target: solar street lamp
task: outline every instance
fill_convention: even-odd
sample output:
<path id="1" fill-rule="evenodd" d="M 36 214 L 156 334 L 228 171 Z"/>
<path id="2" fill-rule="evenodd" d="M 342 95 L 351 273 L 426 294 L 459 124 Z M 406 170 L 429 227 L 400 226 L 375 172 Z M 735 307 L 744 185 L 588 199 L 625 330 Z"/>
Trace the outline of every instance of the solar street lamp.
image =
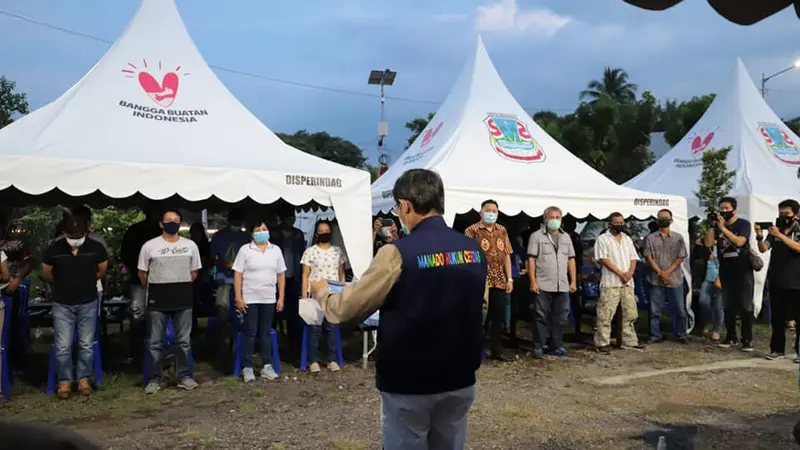
<path id="1" fill-rule="evenodd" d="M 378 125 L 378 140 L 379 162 L 379 175 L 382 175 L 388 168 L 389 159 L 385 152 L 384 143 L 385 137 L 388 136 L 388 124 L 385 120 L 385 98 L 384 87 L 393 85 L 398 72 L 388 69 L 383 70 L 371 70 L 367 84 L 380 86 L 380 101 L 381 105 L 380 116 L 380 121 Z"/>

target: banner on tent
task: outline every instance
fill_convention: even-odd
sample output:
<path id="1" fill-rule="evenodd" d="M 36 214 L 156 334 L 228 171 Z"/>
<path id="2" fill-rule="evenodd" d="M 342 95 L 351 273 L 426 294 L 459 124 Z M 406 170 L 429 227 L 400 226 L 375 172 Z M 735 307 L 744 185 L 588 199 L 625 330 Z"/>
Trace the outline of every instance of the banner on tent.
<path id="1" fill-rule="evenodd" d="M 300 186 L 323 187 L 329 187 L 342 188 L 342 179 L 336 177 L 314 176 L 287 174 L 285 176 L 285 184 L 291 186 Z"/>
<path id="2" fill-rule="evenodd" d="M 676 158 L 673 160 L 676 168 L 688 168 L 700 166 L 702 165 L 702 156 L 705 150 L 709 149 L 711 144 L 717 133 L 718 127 L 711 129 L 701 129 L 693 133 L 687 137 L 690 146 L 691 158 Z"/>
<path id="3" fill-rule="evenodd" d="M 542 148 L 536 140 L 531 136 L 528 125 L 516 116 L 508 114 L 489 113 L 484 122 L 488 130 L 491 144 L 496 153 L 505 158 L 512 161 L 528 163 L 536 163 L 545 161 L 546 156 Z"/>
<path id="4" fill-rule="evenodd" d="M 758 122 L 758 130 L 765 142 L 768 148 L 775 158 L 786 165 L 795 166 L 800 165 L 800 150 L 785 130 L 780 125 L 773 123 Z"/>
<path id="5" fill-rule="evenodd" d="M 140 67 L 129 61 L 121 71 L 126 78 L 135 78 L 144 93 L 157 106 L 145 106 L 132 101 L 120 100 L 118 106 L 131 109 L 133 117 L 164 122 L 191 123 L 198 123 L 198 117 L 209 116 L 208 110 L 204 109 L 193 108 L 189 109 L 170 109 L 178 96 L 181 79 L 191 74 L 181 70 L 182 66 L 178 65 L 173 70 L 165 69 L 160 59 L 157 63 L 148 64 L 147 59 L 142 59 Z M 164 73 L 160 82 L 153 74 L 160 75 Z"/>
<path id="6" fill-rule="evenodd" d="M 659 198 L 635 198 L 633 202 L 634 202 L 634 206 L 648 206 L 665 207 L 669 207 L 670 203 L 669 199 L 665 198 L 657 199 Z"/>
<path id="7" fill-rule="evenodd" d="M 407 155 L 403 158 L 403 165 L 407 165 L 415 162 L 421 159 L 424 155 L 428 153 L 436 147 L 434 144 L 434 139 L 442 128 L 444 122 L 438 122 L 436 125 L 432 124 L 426 128 L 426 129 L 418 139 L 421 139 L 419 148 L 414 152 Z"/>

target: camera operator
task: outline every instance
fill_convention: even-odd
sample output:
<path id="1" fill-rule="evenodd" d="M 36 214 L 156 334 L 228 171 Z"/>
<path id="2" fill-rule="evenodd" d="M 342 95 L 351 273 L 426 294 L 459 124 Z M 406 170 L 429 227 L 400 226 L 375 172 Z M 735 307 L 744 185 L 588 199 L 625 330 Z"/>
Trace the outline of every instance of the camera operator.
<path id="1" fill-rule="evenodd" d="M 719 214 L 709 214 L 710 227 L 705 236 L 705 246 L 709 249 L 713 249 L 716 240 L 719 262 L 719 275 L 722 287 L 724 306 L 724 316 L 727 335 L 725 339 L 719 346 L 726 349 L 738 343 L 736 327 L 736 316 L 741 315 L 742 351 L 753 352 L 752 341 L 754 279 L 753 270 L 749 260 L 749 242 L 751 231 L 751 224 L 746 220 L 738 218 L 736 214 L 737 200 L 731 197 L 723 197 L 718 204 Z"/>
<path id="2" fill-rule="evenodd" d="M 770 290 L 771 322 L 772 334 L 770 344 L 771 352 L 766 359 L 774 360 L 784 358 L 786 341 L 785 328 L 787 320 L 797 320 L 798 308 L 795 303 L 800 299 L 800 227 L 797 220 L 797 215 L 800 210 L 800 205 L 796 200 L 788 199 L 778 204 L 779 214 L 775 224 L 768 227 L 768 235 L 765 240 L 760 226 L 755 224 L 756 237 L 759 249 L 762 253 L 772 248 L 771 261 L 767 276 Z M 797 349 L 798 335 L 796 330 L 795 343 Z"/>

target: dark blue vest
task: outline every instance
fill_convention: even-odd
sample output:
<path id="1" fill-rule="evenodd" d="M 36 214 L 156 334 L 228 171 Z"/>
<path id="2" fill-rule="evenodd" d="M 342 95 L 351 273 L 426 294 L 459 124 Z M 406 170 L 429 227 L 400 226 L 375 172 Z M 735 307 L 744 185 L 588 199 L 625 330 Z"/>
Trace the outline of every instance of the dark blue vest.
<path id="1" fill-rule="evenodd" d="M 380 347 L 376 368 L 376 387 L 383 392 L 403 394 L 432 394 L 446 392 L 472 386 L 475 382 L 475 371 L 480 367 L 483 343 L 482 304 L 488 267 L 484 254 L 477 242 L 449 228 L 440 215 L 423 220 L 411 234 L 398 240 L 395 244 L 402 257 L 402 273 L 380 309 L 379 339 Z"/>

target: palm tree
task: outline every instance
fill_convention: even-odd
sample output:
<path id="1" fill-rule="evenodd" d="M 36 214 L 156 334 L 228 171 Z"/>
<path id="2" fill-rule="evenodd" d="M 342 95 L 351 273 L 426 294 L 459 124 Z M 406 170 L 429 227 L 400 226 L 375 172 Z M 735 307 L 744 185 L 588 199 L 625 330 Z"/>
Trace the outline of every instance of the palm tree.
<path id="1" fill-rule="evenodd" d="M 608 97 L 619 102 L 628 102 L 636 100 L 637 85 L 629 82 L 629 77 L 626 71 L 620 68 L 613 68 L 606 66 L 601 80 L 592 80 L 587 85 L 587 89 L 580 93 L 580 100 L 588 99 L 592 104 L 602 97 Z"/>

